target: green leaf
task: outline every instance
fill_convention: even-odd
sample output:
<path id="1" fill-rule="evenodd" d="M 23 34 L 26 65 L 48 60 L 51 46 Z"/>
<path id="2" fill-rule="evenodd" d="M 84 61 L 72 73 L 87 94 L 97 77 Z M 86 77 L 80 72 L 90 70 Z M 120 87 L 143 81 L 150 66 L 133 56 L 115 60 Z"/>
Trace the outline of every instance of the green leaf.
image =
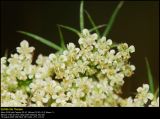
<path id="1" fill-rule="evenodd" d="M 57 50 L 61 50 L 63 49 L 54 43 L 46 39 L 34 34 L 28 32 L 22 31 L 16 31 L 22 34 L 26 35 L 42 43 L 48 46 Z"/>
<path id="2" fill-rule="evenodd" d="M 117 15 L 118 15 L 119 10 L 120 10 L 124 3 L 124 1 L 120 1 L 113 13 L 109 20 L 109 21 L 105 30 L 103 34 L 103 36 L 106 36 L 107 37 L 112 27 Z"/>
<path id="3" fill-rule="evenodd" d="M 83 0 L 82 0 L 80 4 L 80 30 L 82 31 L 84 28 L 84 13 L 83 15 L 84 11 L 84 4 Z"/>
<path id="4" fill-rule="evenodd" d="M 101 24 L 103 25 L 99 25 L 91 29 L 88 30 L 91 32 L 96 31 L 98 29 L 102 28 L 108 25 L 104 24 Z M 98 32 L 96 32 L 96 33 L 97 33 Z M 99 34 L 99 36 L 100 36 L 100 35 Z"/>
<path id="5" fill-rule="evenodd" d="M 147 71 L 148 79 L 150 88 L 150 92 L 153 93 L 154 93 L 154 86 L 153 77 L 151 71 L 150 65 L 147 58 L 145 58 Z"/>
<path id="6" fill-rule="evenodd" d="M 7 59 L 8 56 L 8 49 L 6 49 L 4 55 Z"/>
<path id="7" fill-rule="evenodd" d="M 79 36 L 80 36 L 80 32 L 77 30 L 71 27 L 62 25 L 58 25 L 61 27 L 71 31 L 75 33 Z"/>
<path id="8" fill-rule="evenodd" d="M 18 89 L 23 90 L 26 92 L 28 92 L 27 87 L 32 83 L 33 79 L 21 80 L 17 79 L 18 85 Z"/>
<path id="9" fill-rule="evenodd" d="M 87 11 L 86 9 L 85 12 L 93 28 L 96 28 L 97 27 L 94 22 L 91 16 Z M 100 31 L 99 33 L 98 29 L 95 29 L 96 32 L 99 37 L 100 35 Z"/>
<path id="10" fill-rule="evenodd" d="M 155 92 L 154 96 L 155 98 L 159 96 L 159 86 Z"/>
<path id="11" fill-rule="evenodd" d="M 113 43 L 111 46 L 111 48 L 114 48 L 118 46 L 118 43 L 114 42 Z"/>
<path id="12" fill-rule="evenodd" d="M 58 24 L 58 29 L 60 37 L 61 43 L 61 47 L 64 49 L 66 49 L 64 39 L 60 26 Z"/>
<path id="13" fill-rule="evenodd" d="M 18 86 L 20 87 L 27 86 L 31 83 L 33 79 L 28 79 L 24 81 L 25 80 L 18 80 L 17 78 Z"/>

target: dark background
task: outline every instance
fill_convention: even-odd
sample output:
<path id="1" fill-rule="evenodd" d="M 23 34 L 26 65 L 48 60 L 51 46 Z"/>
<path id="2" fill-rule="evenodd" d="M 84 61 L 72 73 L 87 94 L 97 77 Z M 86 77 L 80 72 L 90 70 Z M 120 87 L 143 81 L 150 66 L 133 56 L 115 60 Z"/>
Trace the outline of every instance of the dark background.
<path id="1" fill-rule="evenodd" d="M 23 39 L 28 40 L 30 44 L 36 48 L 36 54 L 43 53 L 41 54 L 47 55 L 54 51 L 54 50 L 28 37 L 18 33 L 15 31 L 21 30 L 28 31 L 49 39 L 54 42 L 58 44 L 59 42 L 59 36 L 56 24 L 61 24 L 73 27 L 79 29 L 79 1 L 71 2 L 63 2 L 65 1 L 57 2 L 53 2 L 49 1 L 45 2 L 41 1 L 37 2 L 33 1 L 32 2 L 22 1 L 13 2 L 9 1 L 1 1 L 1 58 L 7 48 L 9 53 L 16 53 L 16 48 Z M 124 5 L 120 11 L 117 18 L 115 23 L 109 35 L 109 38 L 116 42 L 126 42 L 130 45 L 134 45 L 136 48 L 136 52 L 132 56 L 131 61 L 136 67 L 135 73 L 132 78 L 127 78 L 123 89 L 125 93 L 127 91 L 126 95 L 130 95 L 135 89 L 143 83 L 147 83 L 147 74 L 144 57 L 148 57 L 151 67 L 156 87 L 160 86 L 159 85 L 159 2 L 145 1 L 144 2 L 140 1 L 125 1 Z M 109 17 L 110 17 L 118 2 L 115 1 L 111 2 L 95 2 L 97 1 L 91 2 L 88 1 L 84 3 L 85 10 L 86 8 L 89 12 L 97 25 L 107 23 Z M 63 30 L 64 37 L 66 43 L 73 42 L 77 44 L 78 38 L 75 34 L 65 30 Z M 85 18 L 85 28 L 91 28 L 87 18 Z"/>

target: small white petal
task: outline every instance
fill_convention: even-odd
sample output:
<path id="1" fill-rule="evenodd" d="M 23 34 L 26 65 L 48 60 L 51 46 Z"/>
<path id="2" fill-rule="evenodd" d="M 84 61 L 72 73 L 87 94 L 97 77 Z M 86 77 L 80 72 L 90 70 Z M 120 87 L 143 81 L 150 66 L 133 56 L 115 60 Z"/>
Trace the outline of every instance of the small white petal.
<path id="1" fill-rule="evenodd" d="M 143 88 L 147 91 L 149 90 L 149 85 L 147 84 L 143 84 Z"/>
<path id="2" fill-rule="evenodd" d="M 48 98 L 44 98 L 41 100 L 45 103 L 49 102 L 48 101 Z"/>
<path id="3" fill-rule="evenodd" d="M 133 72 L 136 68 L 134 65 L 131 65 L 130 67 Z"/>
<path id="4" fill-rule="evenodd" d="M 130 53 L 131 53 L 135 52 L 135 48 L 132 44 L 129 48 Z"/>
<path id="5" fill-rule="evenodd" d="M 21 47 L 29 47 L 29 43 L 25 40 L 23 40 L 20 44 Z"/>
<path id="6" fill-rule="evenodd" d="M 110 53 L 114 55 L 115 54 L 115 50 L 110 50 Z"/>
<path id="7" fill-rule="evenodd" d="M 108 39 L 107 42 L 108 45 L 112 45 L 112 40 L 110 39 Z"/>
<path id="8" fill-rule="evenodd" d="M 68 49 L 71 50 L 75 48 L 75 45 L 73 43 L 69 43 L 67 46 Z"/>
<path id="9" fill-rule="evenodd" d="M 88 36 L 90 34 L 88 30 L 89 29 L 83 29 L 82 33 L 84 34 L 82 35 Z"/>
<path id="10" fill-rule="evenodd" d="M 152 93 L 148 93 L 147 98 L 151 100 L 154 98 L 154 97 Z"/>
<path id="11" fill-rule="evenodd" d="M 141 92 L 143 90 L 142 87 L 138 87 L 137 90 L 137 92 Z"/>
<path id="12" fill-rule="evenodd" d="M 52 60 L 56 58 L 56 55 L 54 54 L 50 54 L 49 57 L 50 60 Z"/>

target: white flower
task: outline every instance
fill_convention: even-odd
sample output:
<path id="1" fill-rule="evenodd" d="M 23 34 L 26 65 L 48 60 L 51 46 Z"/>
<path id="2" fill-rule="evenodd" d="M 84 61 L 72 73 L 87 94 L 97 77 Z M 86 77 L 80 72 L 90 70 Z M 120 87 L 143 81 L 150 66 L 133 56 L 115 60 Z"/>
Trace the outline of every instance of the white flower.
<path id="1" fill-rule="evenodd" d="M 84 36 L 89 36 L 90 34 L 88 30 L 89 29 L 84 29 L 83 28 L 82 33 Z"/>
<path id="2" fill-rule="evenodd" d="M 56 55 L 52 53 L 52 54 L 49 55 L 49 59 L 52 60 L 56 59 Z"/>
<path id="3" fill-rule="evenodd" d="M 2 57 L 1 60 L 1 64 L 5 64 L 7 59 L 6 57 Z"/>
<path id="4" fill-rule="evenodd" d="M 48 58 L 40 54 L 37 59 L 36 62 L 38 66 L 42 66 Z M 51 57 L 48 59 L 52 60 Z M 50 55 L 49 54 L 49 56 L 50 56 Z"/>
<path id="5" fill-rule="evenodd" d="M 110 50 L 110 54 L 114 54 L 113 55 L 115 54 L 115 50 Z"/>
<path id="6" fill-rule="evenodd" d="M 132 44 L 129 48 L 130 53 L 131 53 L 135 52 L 135 48 Z"/>
<path id="7" fill-rule="evenodd" d="M 112 41 L 113 40 L 109 39 L 108 38 L 107 43 L 109 46 L 112 45 Z"/>
<path id="8" fill-rule="evenodd" d="M 134 100 L 136 104 L 137 102 L 136 106 L 137 104 L 142 106 L 148 102 L 148 99 L 152 100 L 153 98 L 153 94 L 151 93 L 149 93 L 149 85 L 147 84 L 143 84 L 143 87 L 141 87 L 137 88 L 137 90 L 138 94 L 137 94 L 135 99 Z"/>
<path id="9" fill-rule="evenodd" d="M 86 29 L 85 28 L 82 32 L 82 35 L 78 42 L 79 44 L 85 48 L 89 46 L 91 46 L 96 42 L 94 41 L 98 38 L 97 34 L 90 34 L 88 30 Z"/>
<path id="10" fill-rule="evenodd" d="M 159 107 L 159 97 L 156 99 L 155 97 L 154 101 L 153 99 L 150 105 L 148 106 L 151 107 Z"/>
<path id="11" fill-rule="evenodd" d="M 132 71 L 134 71 L 136 68 L 134 65 L 130 65 Z"/>
<path id="12" fill-rule="evenodd" d="M 141 91 L 145 90 L 143 91 L 147 92 L 149 91 L 149 85 L 147 84 L 143 84 L 143 89 Z M 138 89 L 137 90 L 138 92 Z"/>
<path id="13" fill-rule="evenodd" d="M 58 85 L 59 86 L 56 86 L 54 90 L 56 91 L 54 92 L 58 92 L 62 90 L 62 87 Z"/>
<path id="14" fill-rule="evenodd" d="M 25 40 L 24 40 L 20 43 L 20 47 L 17 47 L 17 52 L 21 54 L 27 54 L 32 53 L 35 48 L 33 47 L 29 47 L 29 45 L 27 41 Z"/>
<path id="15" fill-rule="evenodd" d="M 126 107 L 133 107 L 134 106 L 133 99 L 130 97 L 129 97 L 126 102 L 127 102 Z"/>
<path id="16" fill-rule="evenodd" d="M 60 58 L 60 59 L 62 62 L 66 62 L 68 59 L 69 58 L 65 55 L 61 55 Z"/>
<path id="17" fill-rule="evenodd" d="M 75 46 L 73 43 L 69 43 L 67 46 L 68 50 L 72 50 L 76 47 Z"/>
<path id="18" fill-rule="evenodd" d="M 127 43 L 114 44 L 110 38 L 106 42 L 106 37 L 99 38 L 96 33 L 92 34 L 86 29 L 84 29 L 79 39 L 80 48 L 76 47 L 75 43 L 70 43 L 67 45 L 67 49 L 62 52 L 52 53 L 47 56 L 39 55 L 35 63 L 33 62 L 32 53 L 34 49 L 33 47 L 29 47 L 29 43 L 25 40 L 20 43 L 20 47 L 17 47 L 17 53 L 13 54 L 9 58 L 3 57 L 1 59 L 1 105 L 9 107 L 12 106 L 21 106 L 40 107 L 49 106 L 53 107 L 60 106 L 66 107 L 71 106 L 86 107 L 117 106 L 146 106 L 151 100 L 151 104 L 147 106 L 159 106 L 159 97 L 157 100 L 149 90 L 149 85 L 145 84 L 141 87 L 137 88 L 137 93 L 134 98 L 130 97 L 125 99 L 121 97 L 122 90 L 121 90 L 125 80 L 124 81 L 125 77 L 131 76 L 134 72 L 135 66 L 130 63 L 129 60 L 131 56 L 130 53 L 136 52 L 134 46 L 130 46 L 129 49 Z"/>

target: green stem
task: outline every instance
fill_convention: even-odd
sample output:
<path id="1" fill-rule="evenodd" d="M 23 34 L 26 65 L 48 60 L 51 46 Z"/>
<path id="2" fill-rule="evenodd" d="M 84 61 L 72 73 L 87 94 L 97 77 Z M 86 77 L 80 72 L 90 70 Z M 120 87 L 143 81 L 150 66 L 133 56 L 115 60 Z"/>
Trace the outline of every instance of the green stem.
<path id="1" fill-rule="evenodd" d="M 123 6 L 124 2 L 125 1 L 120 1 L 113 13 L 109 20 L 109 21 L 105 30 L 103 34 L 103 36 L 106 36 L 107 37 L 112 27 L 117 15 L 118 15 L 118 13 L 121 7 Z"/>
<path id="2" fill-rule="evenodd" d="M 26 35 L 38 41 L 39 41 L 44 44 L 54 49 L 58 50 L 62 50 L 63 49 L 54 43 L 46 39 L 34 34 L 28 32 L 22 31 L 16 31 L 22 34 Z"/>
<path id="3" fill-rule="evenodd" d="M 91 16 L 87 11 L 86 9 L 85 12 L 93 28 L 97 27 L 96 26 Z M 98 29 L 95 29 L 96 32 L 99 37 L 100 35 L 100 33 Z"/>
<path id="4" fill-rule="evenodd" d="M 153 76 L 152 75 L 150 66 L 147 58 L 145 58 L 147 70 L 148 79 L 151 93 L 154 93 L 154 87 Z"/>
<path id="5" fill-rule="evenodd" d="M 64 49 L 66 49 L 64 39 L 60 26 L 58 24 L 58 29 L 60 37 L 61 43 L 61 47 Z"/>
<path id="6" fill-rule="evenodd" d="M 96 30 L 104 27 L 108 25 L 105 24 L 103 24 L 98 26 L 91 28 L 93 29 L 89 29 L 90 32 L 92 32 Z M 97 32 L 96 31 L 96 33 L 97 33 Z M 99 35 L 99 37 L 100 37 L 100 36 Z"/>
<path id="7" fill-rule="evenodd" d="M 82 0 L 80 4 L 80 30 L 82 31 L 84 28 L 84 13 L 83 15 L 84 11 L 84 4 L 83 0 Z"/>
<path id="8" fill-rule="evenodd" d="M 159 91 L 159 87 L 158 87 L 154 94 L 155 97 L 158 97 Z"/>
<path id="9" fill-rule="evenodd" d="M 60 25 L 59 26 L 61 27 L 71 31 L 75 33 L 79 36 L 80 36 L 80 32 L 78 30 L 68 26 Z"/>

